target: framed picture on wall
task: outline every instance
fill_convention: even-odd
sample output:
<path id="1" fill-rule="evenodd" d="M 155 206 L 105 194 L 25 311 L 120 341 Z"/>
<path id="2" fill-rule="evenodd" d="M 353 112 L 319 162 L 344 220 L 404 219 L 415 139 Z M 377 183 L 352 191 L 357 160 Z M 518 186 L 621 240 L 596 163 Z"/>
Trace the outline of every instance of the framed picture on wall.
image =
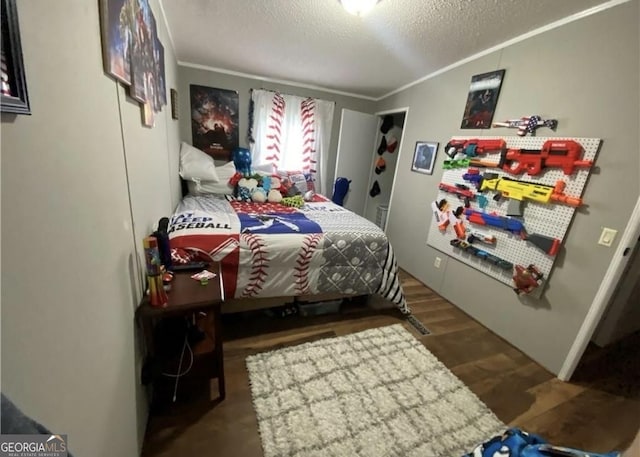
<path id="1" fill-rule="evenodd" d="M 1 0 L 1 64 L 0 68 L 1 76 L 1 96 L 0 105 L 2 113 L 31 114 L 28 96 L 20 38 L 17 8 L 15 0 Z"/>
<path id="2" fill-rule="evenodd" d="M 432 174 L 439 143 L 438 142 L 418 141 L 415 147 L 411 170 L 415 172 L 426 174 Z"/>
<path id="3" fill-rule="evenodd" d="M 129 87 L 129 95 L 140 104 L 142 112 L 142 125 L 153 128 L 155 115 L 167 103 L 165 65 L 164 59 L 165 51 L 159 38 L 156 20 L 148 0 L 99 0 L 103 59 L 104 72 Z"/>
<path id="4" fill-rule="evenodd" d="M 101 0 L 100 5 L 100 16 L 103 53 L 103 62 L 105 72 L 126 85 L 131 84 L 131 45 L 133 36 L 131 31 L 133 20 L 131 15 L 129 2 L 125 0 Z"/>
<path id="5" fill-rule="evenodd" d="M 179 119 L 178 110 L 178 94 L 176 90 L 172 88 L 170 90 L 171 110 L 171 114 L 173 119 Z"/>
<path id="6" fill-rule="evenodd" d="M 471 82 L 461 125 L 461 129 L 489 129 L 491 125 L 505 72 L 503 69 L 473 76 Z"/>

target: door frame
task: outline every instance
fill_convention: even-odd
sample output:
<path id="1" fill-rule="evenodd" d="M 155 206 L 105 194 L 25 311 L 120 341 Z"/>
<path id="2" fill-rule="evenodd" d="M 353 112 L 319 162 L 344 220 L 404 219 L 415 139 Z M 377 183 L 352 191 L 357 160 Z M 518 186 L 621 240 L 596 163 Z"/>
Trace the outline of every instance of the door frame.
<path id="1" fill-rule="evenodd" d="M 374 113 L 375 116 L 381 116 L 389 114 L 396 114 L 404 112 L 405 116 L 404 121 L 404 125 L 402 129 L 402 134 L 400 140 L 398 154 L 397 158 L 389 201 L 389 206 L 384 223 L 385 233 L 388 226 L 388 221 L 392 208 L 398 172 L 404 147 L 404 143 L 410 107 L 406 106 L 382 111 Z M 370 182 L 369 187 L 373 184 Z"/>
<path id="2" fill-rule="evenodd" d="M 372 117 L 372 120 L 376 120 L 376 129 L 374 132 L 379 128 L 380 123 L 375 114 L 355 110 L 348 108 L 342 108 L 338 138 L 338 143 L 336 147 L 336 159 L 334 171 L 333 184 L 331 184 L 332 190 L 338 175 L 338 168 L 340 163 L 341 151 L 341 141 L 343 132 L 345 113 L 347 111 Z M 368 187 L 363 190 L 365 190 L 365 194 L 363 210 L 363 214 L 366 214 L 366 210 L 368 198 L 366 196 L 368 191 Z M 371 140 L 371 150 L 375 150 L 376 135 Z M 367 182 L 370 187 L 370 175 Z"/>
<path id="3" fill-rule="evenodd" d="M 584 352 L 609 304 L 628 263 L 631 257 L 630 255 L 624 255 L 625 250 L 629 249 L 628 253 L 632 252 L 640 236 L 640 195 L 633 211 L 608 268 L 583 322 L 566 358 L 558 374 L 558 378 L 563 381 L 568 381 L 573 374 Z"/>

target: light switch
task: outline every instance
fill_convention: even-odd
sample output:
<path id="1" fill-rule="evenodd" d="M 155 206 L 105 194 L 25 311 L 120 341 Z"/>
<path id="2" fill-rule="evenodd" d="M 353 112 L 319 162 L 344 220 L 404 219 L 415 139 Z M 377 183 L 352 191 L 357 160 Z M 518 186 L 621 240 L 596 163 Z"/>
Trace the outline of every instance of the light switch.
<path id="1" fill-rule="evenodd" d="M 616 230 L 609 228 L 604 227 L 602 230 L 598 243 L 599 244 L 604 246 L 611 247 L 615 238 L 617 234 L 617 230 Z"/>

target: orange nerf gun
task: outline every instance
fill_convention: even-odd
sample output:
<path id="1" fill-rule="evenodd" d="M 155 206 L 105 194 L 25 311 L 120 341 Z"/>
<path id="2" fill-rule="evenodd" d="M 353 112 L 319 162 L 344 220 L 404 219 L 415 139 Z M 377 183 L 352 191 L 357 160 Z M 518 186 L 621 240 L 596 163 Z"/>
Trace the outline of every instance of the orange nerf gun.
<path id="1" fill-rule="evenodd" d="M 445 232 L 448 226 L 451 224 L 457 237 L 460 239 L 465 239 L 465 229 L 463 221 L 461 217 L 465 209 L 461 206 L 454 211 L 450 210 L 448 202 L 444 199 L 441 200 L 432 202 L 431 206 L 434 213 L 434 217 L 440 231 Z"/>

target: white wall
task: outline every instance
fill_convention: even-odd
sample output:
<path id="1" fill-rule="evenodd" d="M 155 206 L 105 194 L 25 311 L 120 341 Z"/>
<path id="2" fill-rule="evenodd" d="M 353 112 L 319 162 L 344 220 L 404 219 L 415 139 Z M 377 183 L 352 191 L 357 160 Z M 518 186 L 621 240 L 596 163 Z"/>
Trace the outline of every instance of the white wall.
<path id="1" fill-rule="evenodd" d="M 639 176 L 640 165 L 638 129 L 639 121 L 639 37 L 638 4 L 635 0 L 549 31 L 468 63 L 382 100 L 376 110 L 410 106 L 401 152 L 387 232 L 394 247 L 400 266 L 555 373 L 559 371 L 611 260 L 614 249 L 596 245 L 602 226 L 624 230 L 640 191 Z M 494 120 L 499 120 L 533 114 L 558 118 L 557 136 L 599 137 L 604 140 L 597 162 L 600 171 L 592 174 L 583 197 L 587 206 L 577 212 L 553 271 L 544 297 L 541 301 L 518 299 L 510 288 L 428 246 L 426 242 L 427 227 L 432 223 L 429 204 L 435 198 L 445 155 L 440 147 L 433 176 L 411 173 L 410 164 L 414 141 L 427 139 L 439 141 L 442 146 L 454 135 L 514 135 L 513 131 L 503 129 L 481 130 L 459 130 L 471 75 L 502 68 L 507 69 Z M 440 270 L 433 267 L 435 256 L 444 257 Z M 538 136 L 552 136 L 552 131 L 541 129 Z"/>
<path id="2" fill-rule="evenodd" d="M 177 176 L 178 122 L 171 120 L 168 106 L 157 116 L 155 129 L 142 128 L 139 107 L 126 98 L 124 89 L 103 73 L 97 1 L 67 0 L 51 3 L 34 0 L 18 1 L 24 59 L 32 116 L 2 116 L 2 332 L 2 390 L 25 412 L 57 433 L 68 433 L 70 449 L 76 455 L 105 456 L 133 456 L 139 453 L 147 418 L 146 399 L 139 382 L 140 359 L 133 313 L 141 295 L 140 275 L 135 257 L 142 238 L 159 218 L 169 214 L 180 194 Z M 175 87 L 176 63 L 157 1 L 151 3 L 165 49 L 167 88 Z"/>

